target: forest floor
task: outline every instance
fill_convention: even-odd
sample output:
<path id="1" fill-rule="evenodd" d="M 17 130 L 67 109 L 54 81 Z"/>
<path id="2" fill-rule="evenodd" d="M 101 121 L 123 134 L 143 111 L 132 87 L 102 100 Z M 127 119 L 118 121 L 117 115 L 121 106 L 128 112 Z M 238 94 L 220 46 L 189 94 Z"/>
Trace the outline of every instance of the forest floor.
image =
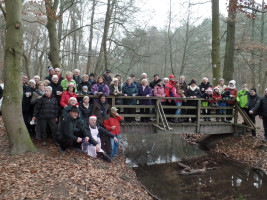
<path id="1" fill-rule="evenodd" d="M 257 138 L 252 138 L 251 133 L 239 135 L 240 136 L 234 136 L 230 135 L 222 137 L 218 136 L 219 138 L 214 141 L 213 144 L 209 145 L 209 149 L 211 154 L 216 157 L 216 155 L 221 158 L 227 158 L 225 159 L 235 160 L 250 166 L 253 168 L 262 169 L 267 175 L 267 144 L 261 140 L 264 138 L 264 132 L 262 120 L 257 116 L 256 123 L 256 130 Z M 184 137 L 188 142 L 195 144 L 201 143 L 206 136 L 199 134 L 185 134 Z M 242 122 L 240 118 L 238 122 Z"/>
<path id="2" fill-rule="evenodd" d="M 122 152 L 119 152 L 119 156 L 110 163 L 104 161 L 99 159 L 94 159 L 82 153 L 68 150 L 66 154 L 60 154 L 57 148 L 51 141 L 44 148 L 39 141 L 32 139 L 38 150 L 38 153 L 27 153 L 22 155 L 10 156 L 10 150 L 2 118 L 0 118 L 0 199 L 63 199 L 148 199 L 152 199 L 144 189 L 140 185 L 133 170 L 126 164 Z"/>

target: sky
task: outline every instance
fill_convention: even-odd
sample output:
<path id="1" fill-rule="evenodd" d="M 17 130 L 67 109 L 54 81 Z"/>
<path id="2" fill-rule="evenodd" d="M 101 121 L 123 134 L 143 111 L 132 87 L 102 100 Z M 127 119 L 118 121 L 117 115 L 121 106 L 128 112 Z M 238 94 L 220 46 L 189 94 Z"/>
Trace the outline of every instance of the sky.
<path id="1" fill-rule="evenodd" d="M 150 26 L 155 26 L 158 28 L 164 28 L 168 21 L 168 15 L 170 8 L 170 0 L 138 0 L 138 4 L 141 9 L 143 14 L 140 18 L 141 23 Z M 201 23 L 202 20 L 206 18 L 211 18 L 211 1 L 207 0 L 189 0 L 195 4 L 202 2 L 204 4 L 191 6 L 192 18 L 197 19 L 195 24 Z M 177 27 L 181 21 L 181 19 L 187 15 L 185 12 L 187 5 L 188 0 L 171 0 L 172 2 L 173 22 L 173 26 Z M 227 9 L 226 4 L 229 0 L 220 0 L 220 13 L 227 17 Z"/>

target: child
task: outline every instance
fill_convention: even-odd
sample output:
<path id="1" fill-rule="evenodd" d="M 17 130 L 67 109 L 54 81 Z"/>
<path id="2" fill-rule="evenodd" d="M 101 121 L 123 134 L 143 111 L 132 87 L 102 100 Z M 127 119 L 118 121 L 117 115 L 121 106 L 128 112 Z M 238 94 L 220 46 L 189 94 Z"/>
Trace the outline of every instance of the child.
<path id="1" fill-rule="evenodd" d="M 165 97 L 166 95 L 164 91 L 164 88 L 163 81 L 159 81 L 156 86 L 155 86 L 153 91 L 154 95 L 154 96 L 159 97 Z M 160 101 L 162 105 L 165 105 L 166 104 L 166 100 L 165 99 L 161 99 Z"/>
<path id="2" fill-rule="evenodd" d="M 182 98 L 182 97 L 184 98 L 185 96 L 183 92 L 184 91 L 180 89 L 180 86 L 179 81 L 177 81 L 172 89 L 172 93 L 174 97 Z M 175 100 L 176 106 L 181 106 L 182 104 L 182 100 Z M 174 120 L 175 123 L 180 123 L 182 122 L 181 118 L 176 117 Z M 178 108 L 176 111 L 175 115 L 179 116 L 181 112 L 181 108 Z"/>
<path id="3" fill-rule="evenodd" d="M 230 92 L 229 97 L 229 99 L 234 100 L 236 99 L 237 95 L 237 90 L 235 84 L 236 84 L 235 80 L 231 80 L 230 82 L 229 80 L 229 84 L 227 88 L 225 88 L 225 91 L 229 91 Z M 227 109 L 226 112 L 227 115 L 232 115 L 233 113 L 233 109 Z M 231 106 L 236 102 L 232 101 L 226 101 L 226 105 L 229 106 Z M 228 117 L 226 120 L 227 123 L 231 123 L 232 121 L 232 117 Z"/>
<path id="4" fill-rule="evenodd" d="M 206 91 L 205 89 L 205 93 L 203 93 L 201 97 L 205 99 L 212 99 L 212 91 L 213 91 L 211 87 L 209 87 Z M 202 114 L 206 115 L 210 115 L 211 111 L 210 113 L 210 109 L 203 109 L 202 112 Z M 208 107 L 209 105 L 209 101 L 202 101 L 201 103 L 203 107 Z M 210 117 L 204 117 L 204 121 L 211 121 Z"/>
<path id="5" fill-rule="evenodd" d="M 212 98 L 213 100 L 208 101 L 212 104 L 210 105 L 215 107 L 218 106 L 218 100 L 222 99 L 221 98 L 221 95 L 218 87 L 215 87 L 213 90 Z M 216 109 L 216 114 L 219 115 L 220 113 L 220 109 Z M 216 116 L 216 120 L 218 123 L 220 119 L 217 117 Z"/>

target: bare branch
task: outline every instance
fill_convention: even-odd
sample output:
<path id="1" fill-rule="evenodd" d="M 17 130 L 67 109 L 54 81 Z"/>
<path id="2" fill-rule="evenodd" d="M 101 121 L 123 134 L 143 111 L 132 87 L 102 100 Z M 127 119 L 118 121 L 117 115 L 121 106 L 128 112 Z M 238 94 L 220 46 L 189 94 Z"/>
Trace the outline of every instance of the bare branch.
<path id="1" fill-rule="evenodd" d="M 6 12 L 3 7 L 1 2 L 0 4 L 0 8 L 2 12 L 5 19 L 6 19 Z"/>

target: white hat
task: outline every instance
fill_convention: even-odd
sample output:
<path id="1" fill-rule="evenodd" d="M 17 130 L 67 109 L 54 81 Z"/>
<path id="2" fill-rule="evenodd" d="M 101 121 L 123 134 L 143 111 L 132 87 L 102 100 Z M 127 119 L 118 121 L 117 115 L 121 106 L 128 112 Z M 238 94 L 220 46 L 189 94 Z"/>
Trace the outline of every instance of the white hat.
<path id="1" fill-rule="evenodd" d="M 235 85 L 236 83 L 236 81 L 235 80 L 231 80 L 230 82 L 229 80 L 229 84 L 231 84 Z"/>
<path id="2" fill-rule="evenodd" d="M 51 79 L 51 80 L 56 79 L 58 79 L 58 76 L 57 75 L 53 75 Z"/>
<path id="3" fill-rule="evenodd" d="M 36 83 L 34 79 L 30 79 L 29 82 L 30 83 L 34 83 L 35 86 L 36 84 Z"/>

